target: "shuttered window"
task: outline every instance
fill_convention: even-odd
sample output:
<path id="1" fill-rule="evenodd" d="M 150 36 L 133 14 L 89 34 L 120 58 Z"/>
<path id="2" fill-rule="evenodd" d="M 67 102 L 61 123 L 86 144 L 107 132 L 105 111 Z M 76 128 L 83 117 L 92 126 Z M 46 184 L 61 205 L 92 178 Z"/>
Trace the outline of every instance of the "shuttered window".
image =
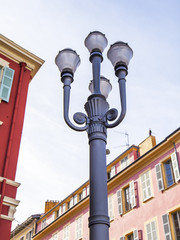
<path id="1" fill-rule="evenodd" d="M 162 217 L 163 224 L 165 237 L 165 240 L 172 240 L 170 227 L 168 214 L 164 214 Z"/>
<path id="2" fill-rule="evenodd" d="M 108 213 L 110 220 L 110 221 L 114 219 L 114 215 L 113 202 L 113 197 L 111 194 L 108 198 Z"/>
<path id="3" fill-rule="evenodd" d="M 133 181 L 132 180 L 129 184 L 129 185 L 122 189 L 120 189 L 117 191 L 117 195 L 118 211 L 119 215 L 123 215 L 122 214 L 127 212 L 133 208 L 136 207 L 136 198 L 137 198 L 135 190 L 135 182 Z"/>
<path id="4" fill-rule="evenodd" d="M 132 233 L 126 234 L 128 235 L 122 236 L 121 235 L 120 240 L 139 240 L 138 234 L 138 230 L 136 228 Z"/>
<path id="5" fill-rule="evenodd" d="M 164 190 L 163 176 L 162 173 L 161 164 L 159 163 L 155 166 L 156 172 L 157 182 L 158 186 L 158 190 L 160 191 Z"/>
<path id="6" fill-rule="evenodd" d="M 180 173 L 178 161 L 176 152 L 175 151 L 172 155 L 171 153 L 171 158 L 168 160 L 162 163 L 163 164 L 159 163 L 155 166 L 156 172 L 157 182 L 158 186 L 158 190 L 161 191 L 173 185 L 174 183 L 179 181 L 180 179 Z M 163 171 L 164 169 L 164 173 L 163 175 Z"/>
<path id="7" fill-rule="evenodd" d="M 142 187 L 143 201 L 144 201 L 152 197 L 151 181 L 150 178 L 150 171 L 145 172 L 142 176 L 141 174 L 141 183 Z"/>
<path id="8" fill-rule="evenodd" d="M 5 101 L 8 102 L 9 102 L 10 94 L 13 80 L 14 74 L 14 70 L 8 67 L 4 67 L 3 70 L 1 69 L 2 72 L 3 71 L 2 79 L 0 87 L 0 98 Z"/>
<path id="9" fill-rule="evenodd" d="M 136 200 L 135 187 L 135 183 L 136 182 L 132 181 L 130 183 L 130 200 L 132 208 L 134 208 L 136 205 Z"/>
<path id="10" fill-rule="evenodd" d="M 122 190 L 121 189 L 117 191 L 117 195 L 118 209 L 119 215 L 122 215 L 123 213 L 122 199 Z"/>
<path id="11" fill-rule="evenodd" d="M 138 231 L 136 228 L 133 232 L 133 240 L 139 240 Z"/>
<path id="12" fill-rule="evenodd" d="M 171 153 L 171 158 L 173 170 L 174 174 L 175 182 L 178 182 L 180 179 L 180 174 L 178 162 L 177 155 L 175 151 L 172 155 Z"/>
<path id="13" fill-rule="evenodd" d="M 151 222 L 146 225 L 146 230 L 147 240 L 158 240 L 157 235 L 157 231 L 156 222 L 154 221 Z"/>
<path id="14" fill-rule="evenodd" d="M 76 219 L 76 238 L 74 239 L 78 240 L 82 238 L 82 216 Z"/>
<path id="15" fill-rule="evenodd" d="M 68 225 L 64 227 L 63 232 L 63 240 L 69 240 L 69 233 L 70 229 L 69 225 Z"/>

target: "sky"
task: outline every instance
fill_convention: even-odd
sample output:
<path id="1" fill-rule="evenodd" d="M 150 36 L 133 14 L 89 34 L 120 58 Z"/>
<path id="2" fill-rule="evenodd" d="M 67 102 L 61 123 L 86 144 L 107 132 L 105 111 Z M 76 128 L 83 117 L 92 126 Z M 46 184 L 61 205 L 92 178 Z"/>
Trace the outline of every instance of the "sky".
<path id="1" fill-rule="evenodd" d="M 137 145 L 147 138 L 150 128 L 158 143 L 179 127 L 180 111 L 179 112 L 180 74 L 179 60 L 180 52 L 180 33 L 179 29 L 180 17 L 180 2 L 176 0 L 130 0 L 126 1 L 120 0 L 93 0 L 89 1 L 85 0 L 33 0 L 29 1 L 17 0 L 0 0 L 1 4 L 0 12 L 1 34 L 46 61 L 30 83 L 28 95 L 22 136 L 16 176 L 16 181 L 21 183 L 17 193 L 17 199 L 21 201 L 16 211 L 13 227 L 21 223 L 33 214 L 44 213 L 45 200 L 62 200 L 89 179 L 89 153 L 88 140 L 86 132 L 75 132 L 66 125 L 63 119 L 63 86 L 60 80 L 60 74 L 54 60 L 59 51 L 68 47 L 73 49 L 80 55 L 81 63 L 75 74 L 71 89 L 70 112 L 71 119 L 75 112 L 85 112 L 84 105 L 89 95 L 88 85 L 92 77 L 92 67 L 89 61 L 89 53 L 84 44 L 84 40 L 89 33 L 96 30 L 105 34 L 108 40 L 108 46 L 103 53 L 104 59 L 101 68 L 101 74 L 110 80 L 113 88 L 108 98 L 109 103 L 111 108 L 117 108 L 120 113 L 120 104 L 117 79 L 114 73 L 113 67 L 107 57 L 107 52 L 110 45 L 117 41 L 127 42 L 133 50 L 134 55 L 129 65 L 129 70 L 126 78 L 127 92 L 127 113 L 123 122 L 117 127 L 113 129 L 108 129 L 108 137 L 107 148 L 111 151 L 107 158 L 107 164 L 114 159 L 133 144 Z"/>

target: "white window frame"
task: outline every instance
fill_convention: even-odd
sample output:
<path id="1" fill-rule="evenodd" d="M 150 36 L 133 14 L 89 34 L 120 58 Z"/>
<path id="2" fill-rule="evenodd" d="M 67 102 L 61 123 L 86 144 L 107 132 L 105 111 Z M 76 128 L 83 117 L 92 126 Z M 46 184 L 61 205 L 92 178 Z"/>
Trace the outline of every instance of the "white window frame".
<path id="1" fill-rule="evenodd" d="M 63 203 L 62 208 L 62 214 L 66 212 L 66 203 Z"/>
<path id="2" fill-rule="evenodd" d="M 43 230 L 46 226 L 46 217 L 43 221 L 42 219 L 42 228 Z"/>
<path id="3" fill-rule="evenodd" d="M 111 167 L 110 175 L 110 179 L 111 178 L 116 175 L 116 166 L 115 165 Z"/>
<path id="4" fill-rule="evenodd" d="M 157 180 L 158 188 L 159 191 L 163 191 L 165 188 L 165 186 L 166 176 L 163 177 L 162 169 L 162 165 L 167 161 L 163 161 L 162 163 L 158 163 L 155 167 L 156 171 L 156 176 Z M 172 171 L 173 176 L 175 183 L 179 183 L 178 182 L 180 179 L 180 172 L 178 160 L 176 151 L 175 153 L 174 151 L 171 155 Z M 168 162 L 168 159 L 167 160 Z"/>
<path id="5" fill-rule="evenodd" d="M 151 181 L 151 172 L 152 171 L 148 170 L 142 174 L 141 177 L 141 185 L 142 193 L 143 201 L 145 201 L 149 199 L 153 196 L 153 193 Z"/>
<path id="6" fill-rule="evenodd" d="M 69 240 L 70 232 L 70 225 L 66 225 L 63 229 L 63 240 Z"/>
<path id="7" fill-rule="evenodd" d="M 169 220 L 169 218 L 168 214 L 164 214 L 162 217 L 164 231 L 165 237 L 165 239 L 170 240 L 172 240 L 171 231 Z"/>
<path id="8" fill-rule="evenodd" d="M 76 221 L 76 225 L 75 238 L 76 240 L 80 240 L 82 238 L 83 234 L 83 229 L 82 224 L 83 224 L 82 220 L 82 216 L 81 216 L 77 218 Z"/>
<path id="9" fill-rule="evenodd" d="M 146 226 L 146 239 L 148 240 L 149 239 L 148 237 L 149 233 L 151 237 L 150 240 L 158 240 L 158 239 L 157 224 L 155 220 L 152 221 L 147 223 Z M 150 231 L 148 233 L 148 226 L 149 228 Z M 156 236 L 155 238 L 154 236 L 154 232 Z"/>
<path id="10" fill-rule="evenodd" d="M 82 192 L 82 198 L 83 200 L 86 196 L 86 188 L 84 188 Z"/>
<path id="11" fill-rule="evenodd" d="M 54 240 L 58 240 L 58 232 L 57 232 L 53 234 L 51 239 Z"/>
<path id="12" fill-rule="evenodd" d="M 125 157 L 121 160 L 120 161 L 120 168 L 121 170 L 125 169 L 128 165 L 128 159 L 129 159 L 127 155 L 126 157 Z"/>
<path id="13" fill-rule="evenodd" d="M 77 195 L 76 193 L 73 197 L 73 203 L 75 206 L 78 202 Z"/>
<path id="14" fill-rule="evenodd" d="M 113 195 L 112 194 L 108 196 L 108 214 L 111 222 L 114 218 L 114 210 L 113 199 Z"/>
<path id="15" fill-rule="evenodd" d="M 130 195 L 130 201 L 132 208 L 131 210 L 137 206 L 136 196 L 135 187 L 135 181 L 132 180 L 129 184 L 121 189 L 120 188 L 117 192 L 117 202 L 119 215 L 122 215 L 124 212 L 124 208 L 123 203 L 126 203 L 123 201 L 123 197 L 125 197 L 124 194 L 124 189 L 128 186 L 129 186 L 130 190 L 129 189 Z"/>

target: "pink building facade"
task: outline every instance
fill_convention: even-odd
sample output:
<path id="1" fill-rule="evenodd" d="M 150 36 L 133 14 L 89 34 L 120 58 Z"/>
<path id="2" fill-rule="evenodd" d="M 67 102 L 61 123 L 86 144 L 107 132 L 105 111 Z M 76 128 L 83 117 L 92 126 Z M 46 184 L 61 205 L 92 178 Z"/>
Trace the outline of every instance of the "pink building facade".
<path id="1" fill-rule="evenodd" d="M 160 143 L 156 145 L 155 137 L 150 136 L 138 146 L 132 146 L 107 166 L 108 186 L 108 202 L 110 222 L 110 240 L 180 240 L 180 172 L 179 168 L 180 162 L 180 128 L 168 136 Z M 58 203 L 41 217 L 37 222 L 37 228 L 36 233 L 33 238 L 35 240 L 41 239 L 46 240 L 85 240 L 89 239 L 88 219 L 89 215 L 89 183 L 88 181 L 72 193 L 60 203 Z"/>

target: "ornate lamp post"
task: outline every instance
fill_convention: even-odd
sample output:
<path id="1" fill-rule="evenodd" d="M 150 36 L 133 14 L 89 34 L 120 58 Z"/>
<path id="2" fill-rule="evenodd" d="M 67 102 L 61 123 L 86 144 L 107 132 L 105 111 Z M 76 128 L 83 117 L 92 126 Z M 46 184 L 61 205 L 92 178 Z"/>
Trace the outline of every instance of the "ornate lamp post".
<path id="1" fill-rule="evenodd" d="M 106 155 L 106 150 L 107 128 L 113 128 L 120 124 L 126 113 L 126 98 L 125 77 L 127 74 L 127 67 L 133 55 L 132 49 L 125 42 L 117 42 L 110 46 L 107 55 L 108 58 L 111 62 L 115 70 L 115 74 L 118 78 L 121 106 L 121 112 L 118 118 L 118 112 L 115 108 L 110 109 L 106 99 L 112 87 L 108 79 L 100 76 L 100 65 L 103 60 L 102 53 L 107 45 L 107 40 L 104 34 L 95 30 L 89 34 L 85 40 L 85 45 L 88 49 L 90 53 L 90 62 L 92 63 L 93 79 L 90 84 L 89 88 L 92 94 L 88 98 L 85 104 L 86 115 L 80 112 L 75 113 L 73 117 L 74 121 L 78 124 L 83 124 L 83 127 L 78 127 L 71 122 L 68 115 L 69 111 L 70 89 L 74 73 L 80 63 L 80 59 L 76 52 L 69 48 L 60 51 L 55 60 L 56 63 L 61 73 L 61 80 L 64 85 L 64 118 L 68 126 L 74 130 L 79 131 L 87 131 L 89 140 L 90 152 L 90 215 L 89 220 L 90 236 L 90 240 L 109 240 L 109 221 L 108 212 L 107 189 Z M 112 123 L 108 123 L 111 121 L 115 121 Z"/>

